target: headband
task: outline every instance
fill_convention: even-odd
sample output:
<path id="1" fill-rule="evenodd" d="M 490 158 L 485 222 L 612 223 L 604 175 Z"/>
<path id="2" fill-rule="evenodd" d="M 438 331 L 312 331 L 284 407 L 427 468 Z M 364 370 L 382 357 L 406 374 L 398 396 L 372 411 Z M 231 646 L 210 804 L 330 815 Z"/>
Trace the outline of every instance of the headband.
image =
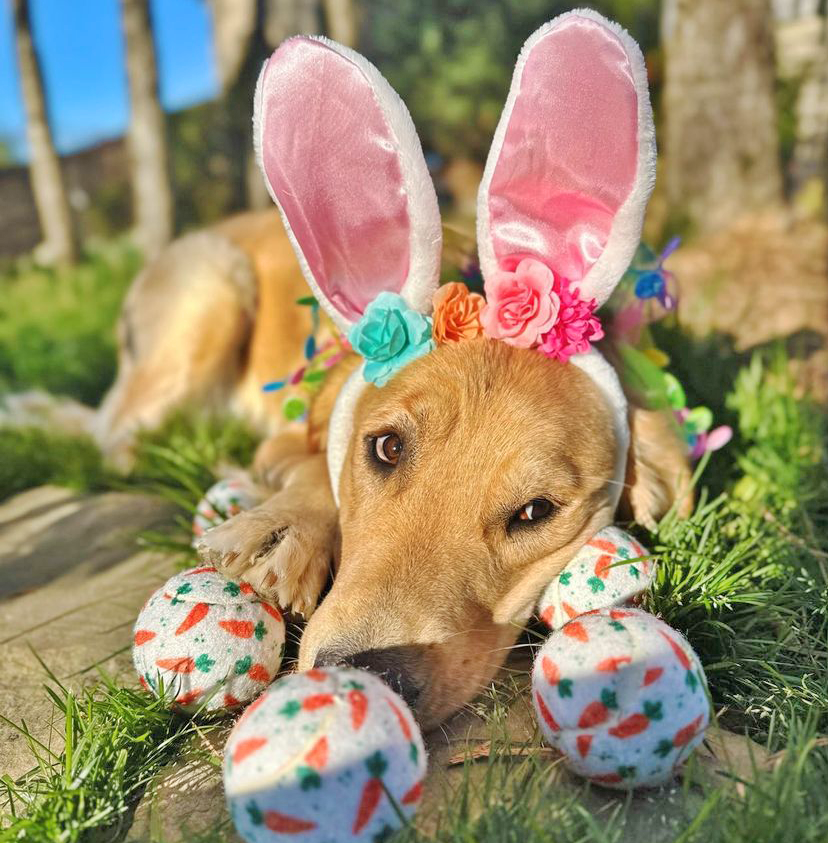
<path id="1" fill-rule="evenodd" d="M 478 248 L 487 301 L 459 290 L 438 293 L 442 233 L 437 199 L 416 131 L 405 105 L 376 68 L 356 52 L 322 37 L 299 36 L 285 41 L 262 67 L 255 94 L 253 145 L 270 194 L 278 207 L 303 273 L 317 300 L 365 361 L 340 390 L 330 419 L 327 458 L 332 490 L 338 505 L 340 477 L 352 431 L 355 407 L 368 382 L 381 386 L 409 361 L 434 348 L 435 340 L 456 341 L 477 333 L 571 363 L 591 377 L 605 398 L 618 442 L 613 491 L 616 503 L 624 483 L 629 437 L 626 400 L 614 369 L 590 343 L 604 335 L 594 311 L 605 303 L 630 264 L 640 239 L 646 204 L 655 182 L 655 137 L 644 62 L 638 46 L 622 28 L 588 9 L 561 15 L 537 30 L 526 42 L 518 58 L 506 104 L 494 136 L 478 197 Z M 462 330 L 442 331 L 447 296 L 461 299 L 453 306 L 471 318 Z"/>

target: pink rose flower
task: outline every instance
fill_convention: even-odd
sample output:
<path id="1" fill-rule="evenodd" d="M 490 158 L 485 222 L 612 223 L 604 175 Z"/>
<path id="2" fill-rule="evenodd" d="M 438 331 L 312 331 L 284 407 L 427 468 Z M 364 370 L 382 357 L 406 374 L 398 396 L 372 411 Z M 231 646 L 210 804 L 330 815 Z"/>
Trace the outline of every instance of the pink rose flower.
<path id="1" fill-rule="evenodd" d="M 485 288 L 487 303 L 481 313 L 481 321 L 486 335 L 494 339 L 498 339 L 519 348 L 530 348 L 538 344 L 542 336 L 551 330 L 558 317 L 560 300 L 554 289 L 555 277 L 552 271 L 541 262 L 531 258 L 525 258 L 517 266 L 514 272 L 500 270 L 486 281 Z"/>

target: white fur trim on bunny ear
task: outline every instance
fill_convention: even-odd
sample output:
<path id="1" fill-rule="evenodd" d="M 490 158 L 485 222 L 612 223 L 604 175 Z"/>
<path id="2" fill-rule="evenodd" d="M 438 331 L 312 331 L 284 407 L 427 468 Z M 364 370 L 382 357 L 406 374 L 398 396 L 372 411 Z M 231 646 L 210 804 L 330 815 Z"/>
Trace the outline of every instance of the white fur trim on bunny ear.
<path id="1" fill-rule="evenodd" d="M 380 291 L 400 293 L 411 308 L 427 314 L 431 311 L 431 300 L 439 279 L 442 234 L 437 198 L 411 117 L 398 95 L 370 62 L 354 51 L 322 37 L 300 36 L 286 40 L 263 66 L 256 87 L 254 111 L 254 147 L 269 193 L 279 208 L 301 268 L 314 294 L 339 328 L 346 333 Z"/>
<path id="2" fill-rule="evenodd" d="M 352 435 L 356 404 L 368 384 L 363 377 L 363 365 L 352 373 L 341 388 L 334 405 L 329 421 L 326 455 L 331 488 L 335 503 L 339 507 L 340 498 L 339 489 L 342 470 Z"/>
<path id="3" fill-rule="evenodd" d="M 630 439 L 628 416 L 628 404 L 616 371 L 597 349 L 591 348 L 588 352 L 572 356 L 569 361 L 590 376 L 599 387 L 610 409 L 616 441 L 616 457 L 611 492 L 612 506 L 617 507 L 625 485 L 627 461 Z"/>
<path id="4" fill-rule="evenodd" d="M 520 257 L 534 256 L 578 286 L 582 298 L 603 305 L 627 269 L 640 239 L 645 208 L 655 182 L 656 156 L 655 135 L 644 61 L 638 45 L 623 28 L 588 8 L 563 14 L 538 29 L 525 43 L 516 65 L 510 90 L 491 148 L 478 196 L 478 246 L 484 279 L 500 269 L 511 269 Z"/>

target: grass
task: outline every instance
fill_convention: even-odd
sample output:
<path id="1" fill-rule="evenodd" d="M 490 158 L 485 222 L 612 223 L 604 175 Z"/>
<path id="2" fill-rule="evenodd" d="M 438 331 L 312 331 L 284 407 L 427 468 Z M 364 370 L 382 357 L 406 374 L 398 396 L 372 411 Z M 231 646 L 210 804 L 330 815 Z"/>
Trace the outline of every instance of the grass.
<path id="1" fill-rule="evenodd" d="M 140 267 L 140 255 L 125 241 L 97 246 L 75 267 L 59 270 L 38 267 L 26 258 L 8 265 L 0 275 L 4 295 L 0 303 L 0 403 L 4 393 L 40 389 L 96 406 L 114 378 L 116 363 L 115 322 L 129 283 Z M 215 481 L 217 468 L 224 463 L 248 464 L 256 443 L 256 435 L 236 420 L 181 410 L 160 429 L 141 437 L 136 467 L 128 478 L 119 478 L 104 469 L 97 447 L 88 439 L 70 436 L 38 427 L 0 427 L 0 500 L 23 490 L 48 482 L 84 491 L 128 487 L 165 496 L 186 511 L 194 507 L 203 490 Z"/>
<path id="2" fill-rule="evenodd" d="M 0 500 L 21 491 L 44 484 L 57 484 L 83 491 L 105 487 L 107 477 L 99 449 L 91 440 L 34 427 L 22 428 L 0 427 Z"/>
<path id="3" fill-rule="evenodd" d="M 45 688 L 54 703 L 56 724 L 54 731 L 59 750 L 33 737 L 25 723 L 13 724 L 0 714 L 0 718 L 17 729 L 30 747 L 35 764 L 30 773 L 13 782 L 6 776 L 0 778 L 0 792 L 5 789 L 6 813 L 0 825 L 0 841 L 30 841 L 34 843 L 73 843 L 90 840 L 117 840 L 128 827 L 134 802 L 162 766 L 177 757 L 186 741 L 200 729 L 193 720 L 171 716 L 162 702 L 142 692 L 118 687 L 106 678 L 96 688 L 75 693 L 66 688 L 53 674 L 46 671 L 51 683 Z"/>
<path id="4" fill-rule="evenodd" d="M 0 392 L 40 388 L 57 395 L 65 395 L 91 405 L 96 405 L 114 377 L 116 362 L 115 324 L 126 288 L 140 267 L 140 255 L 123 241 L 95 247 L 76 267 L 58 270 L 39 267 L 26 258 L 10 264 L 1 275 L 3 294 L 0 300 Z"/>
<path id="5" fill-rule="evenodd" d="M 828 482 L 825 414 L 796 394 L 782 350 L 743 359 L 719 347 L 695 349 L 696 358 L 715 355 L 717 377 L 728 371 L 727 385 L 703 378 L 689 387 L 691 398 L 707 402 L 738 429 L 735 441 L 704 469 L 694 514 L 685 522 L 668 515 L 653 533 L 640 536 L 660 558 L 659 573 L 647 605 L 688 637 L 705 665 L 720 724 L 752 738 L 775 754 L 773 761 L 742 782 L 713 781 L 692 765 L 675 793 L 651 797 L 648 825 L 642 826 L 642 800 L 579 787 L 550 787 L 550 765 L 536 735 L 516 749 L 505 716 L 511 689 L 496 687 L 486 708 L 492 745 L 485 759 L 466 759 L 434 812 L 399 836 L 405 843 L 470 843 L 572 841 L 612 843 L 629 838 L 680 843 L 742 841 L 828 840 L 828 530 Z M 123 839 L 136 801 L 202 725 L 173 717 L 143 693 L 117 687 L 105 677 L 94 687 L 75 692 L 47 674 L 47 691 L 54 705 L 54 741 L 39 745 L 24 723 L 16 724 L 32 750 L 33 770 L 15 782 L 3 778 L 0 790 L 0 840 L 65 841 L 83 843 Z M 117 480 L 105 472 L 91 444 L 34 431 L 0 430 L 0 495 L 46 480 L 87 488 L 125 487 L 160 495 L 178 504 L 179 518 L 166 533 L 143 536 L 159 550 L 188 552 L 189 522 L 195 504 L 225 463 L 248 463 L 257 438 L 240 423 L 181 412 L 158 431 L 141 437 L 135 471 Z M 0 333 L 0 389 L 43 387 L 88 400 L 99 398 L 114 359 L 107 321 L 76 302 L 100 294 L 106 319 L 113 319 L 131 257 L 126 253 L 94 257 L 60 288 L 58 276 L 31 269 L 31 290 L 24 290 L 22 269 L 15 270 Z M 234 839 L 227 824 L 187 839 L 210 843 Z M 36 307 L 40 297 L 57 329 L 43 328 Z M 681 336 L 668 337 L 676 351 L 688 345 Z M 691 359 L 687 353 L 673 351 L 677 360 Z M 96 330 L 104 339 L 88 340 Z"/>

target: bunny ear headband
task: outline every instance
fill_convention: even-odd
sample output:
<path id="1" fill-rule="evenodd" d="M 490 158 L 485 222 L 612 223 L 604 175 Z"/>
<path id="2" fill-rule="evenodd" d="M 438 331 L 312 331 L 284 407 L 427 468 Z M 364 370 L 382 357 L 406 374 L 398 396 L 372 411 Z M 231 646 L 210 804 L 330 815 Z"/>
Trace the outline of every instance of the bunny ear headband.
<path id="1" fill-rule="evenodd" d="M 464 311 L 480 316 L 471 331 L 571 362 L 590 375 L 602 391 L 611 412 L 618 443 L 615 476 L 617 497 L 624 479 L 629 438 L 626 402 L 616 372 L 589 343 L 603 336 L 593 311 L 606 301 L 628 267 L 639 242 L 645 209 L 655 178 L 655 137 L 644 62 L 638 46 L 623 29 L 589 9 L 561 15 L 532 34 L 521 52 L 487 162 L 478 199 L 478 243 L 487 301 L 469 295 Z M 286 40 L 263 66 L 255 93 L 254 144 L 270 195 L 279 208 L 306 279 L 319 302 L 365 362 L 339 393 L 330 421 L 327 458 L 334 497 L 338 502 L 339 480 L 352 429 L 355 405 L 368 380 L 381 385 L 403 365 L 434 347 L 431 314 L 438 285 L 441 248 L 441 225 L 437 200 L 413 123 L 402 101 L 372 64 L 354 51 L 323 38 L 301 36 Z"/>

